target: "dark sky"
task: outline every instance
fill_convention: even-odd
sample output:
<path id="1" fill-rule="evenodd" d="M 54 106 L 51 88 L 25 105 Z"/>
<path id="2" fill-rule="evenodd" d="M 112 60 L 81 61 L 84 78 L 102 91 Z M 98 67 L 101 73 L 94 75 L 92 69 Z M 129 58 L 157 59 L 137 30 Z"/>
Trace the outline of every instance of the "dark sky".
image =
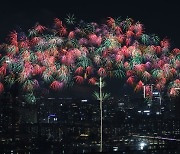
<path id="1" fill-rule="evenodd" d="M 0 43 L 4 42 L 6 37 L 9 32 L 15 29 L 20 28 L 25 31 L 34 26 L 36 22 L 46 26 L 51 26 L 55 17 L 57 17 L 63 20 L 66 16 L 66 15 L 70 13 L 75 15 L 77 19 L 82 19 L 88 21 L 94 21 L 98 22 L 107 17 L 117 17 L 121 16 L 123 20 L 127 17 L 130 17 L 137 21 L 140 21 L 145 27 L 145 32 L 150 34 L 154 33 L 158 35 L 161 39 L 165 37 L 169 38 L 171 42 L 173 48 L 176 47 L 180 48 L 180 38 L 179 40 L 180 32 L 180 15 L 178 1 L 176 0 L 167 1 L 163 0 L 146 0 L 142 1 L 136 0 L 123 0 L 90 0 L 78 1 L 76 0 L 72 1 L 68 0 L 62 1 L 63 0 L 55 1 L 54 0 L 34 1 L 30 0 L 18 1 L 17 0 L 12 2 L 8 1 L 0 3 Z M 85 91 L 84 89 L 79 91 Z"/>
<path id="2" fill-rule="evenodd" d="M 144 24 L 147 33 L 154 33 L 160 36 L 160 38 L 168 37 L 174 47 L 180 47 L 180 38 L 179 40 L 180 32 L 180 17 L 178 1 L 172 0 L 171 1 L 159 0 L 144 1 L 134 0 L 133 1 L 129 0 L 92 0 L 77 1 L 77 0 L 72 1 L 68 0 L 63 1 L 63 0 L 56 1 L 52 0 L 36 1 L 28 0 L 30 1 L 16 1 L 11 2 L 9 1 L 1 2 L 0 7 L 0 43 L 4 42 L 4 40 L 8 33 L 17 27 L 21 27 L 23 31 L 26 31 L 33 26 L 37 22 L 47 26 L 52 24 L 55 17 L 60 17 L 58 18 L 64 19 L 68 13 L 74 14 L 79 19 L 91 21 L 98 21 L 109 16 L 116 17 L 121 16 L 124 20 L 127 16 L 132 18 L 137 21 L 139 21 Z"/>

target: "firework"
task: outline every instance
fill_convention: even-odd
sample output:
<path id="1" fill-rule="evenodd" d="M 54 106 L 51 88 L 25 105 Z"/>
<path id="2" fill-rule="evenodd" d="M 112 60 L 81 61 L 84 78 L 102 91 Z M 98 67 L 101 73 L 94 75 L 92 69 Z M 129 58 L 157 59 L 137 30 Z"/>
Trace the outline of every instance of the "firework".
<path id="1" fill-rule="evenodd" d="M 106 22 L 99 24 L 94 22 L 88 23 L 82 20 L 78 23 L 74 15 L 69 15 L 65 18 L 66 26 L 60 19 L 56 18 L 54 20 L 53 28 L 48 28 L 38 23 L 33 28 L 29 30 L 29 34 L 26 37 L 25 33 L 13 31 L 9 34 L 7 43 L 0 46 L 1 53 L 0 56 L 0 94 L 17 82 L 22 89 L 22 93 L 26 96 L 28 102 L 31 98 L 34 100 L 35 89 L 39 88 L 41 83 L 53 90 L 59 90 L 69 84 L 73 80 L 79 84 L 88 83 L 96 86 L 100 78 L 107 78 L 112 77 L 125 78 L 127 84 L 133 86 L 136 91 L 142 90 L 145 84 L 154 84 L 156 88 L 162 91 L 164 88 L 168 88 L 168 95 L 173 97 L 179 94 L 178 88 L 180 87 L 179 79 L 180 57 L 180 48 L 171 49 L 170 41 L 166 38 L 161 41 L 158 36 L 154 34 L 145 34 L 144 27 L 140 22 L 136 22 L 130 18 L 123 20 L 119 18 L 115 19 L 108 17 Z M 149 97 L 152 95 L 149 91 L 148 87 L 145 87 Z"/>

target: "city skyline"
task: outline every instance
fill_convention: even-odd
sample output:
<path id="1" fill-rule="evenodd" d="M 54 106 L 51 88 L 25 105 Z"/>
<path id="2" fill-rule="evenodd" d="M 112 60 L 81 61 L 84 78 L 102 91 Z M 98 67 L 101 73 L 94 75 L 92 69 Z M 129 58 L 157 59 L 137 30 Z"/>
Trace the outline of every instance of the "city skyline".
<path id="1" fill-rule="evenodd" d="M 50 98 L 41 98 L 37 100 L 37 105 L 33 104 L 29 105 L 22 102 L 17 98 L 19 104 L 17 108 L 20 116 L 20 120 L 16 119 L 16 125 L 13 124 L 11 118 L 11 112 L 7 112 L 7 107 L 11 104 L 3 103 L 1 102 L 0 131 L 1 141 L 0 139 L 1 152 L 14 152 L 12 153 L 20 152 L 42 152 L 46 153 L 55 152 L 71 154 L 74 153 L 94 153 L 98 152 L 100 132 L 99 127 L 100 116 L 99 115 L 99 107 L 98 103 L 91 100 L 69 99 L 48 97 Z M 118 100 L 114 99 L 104 102 L 103 107 L 103 116 L 104 114 L 103 123 L 103 151 L 107 153 L 119 152 L 144 153 L 148 152 L 161 153 L 178 152 L 180 129 L 179 130 L 180 121 L 180 117 L 176 111 L 175 113 L 174 102 L 164 100 L 161 105 L 158 101 L 153 103 L 158 105 L 156 108 L 152 107 L 148 108 L 148 104 L 142 105 L 142 100 L 137 100 L 134 102 L 126 96 L 123 98 Z M 16 141 L 16 145 L 19 149 L 14 148 L 11 146 L 11 139 Z M 14 136 L 7 135 L 14 130 Z"/>

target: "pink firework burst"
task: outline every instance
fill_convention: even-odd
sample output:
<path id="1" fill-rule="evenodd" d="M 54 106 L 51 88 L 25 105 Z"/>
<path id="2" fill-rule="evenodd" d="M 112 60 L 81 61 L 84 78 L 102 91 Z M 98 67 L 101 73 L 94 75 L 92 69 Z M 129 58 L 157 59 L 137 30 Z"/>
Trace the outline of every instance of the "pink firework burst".
<path id="1" fill-rule="evenodd" d="M 2 83 L 0 81 L 0 94 L 4 91 L 4 87 Z"/>
<path id="2" fill-rule="evenodd" d="M 76 76 L 74 77 L 76 82 L 80 84 L 82 84 L 84 82 L 84 78 L 83 77 L 78 75 L 79 76 Z"/>
<path id="3" fill-rule="evenodd" d="M 169 92 L 170 96 L 174 97 L 178 94 L 176 89 L 175 88 L 171 88 Z"/>
<path id="4" fill-rule="evenodd" d="M 135 84 L 134 83 L 134 77 L 132 76 L 130 76 L 127 80 L 126 82 L 131 85 Z"/>
<path id="5" fill-rule="evenodd" d="M 89 65 L 86 69 L 86 71 L 87 75 L 91 75 L 93 72 L 93 68 L 90 66 Z"/>
<path id="6" fill-rule="evenodd" d="M 95 34 L 90 34 L 89 36 L 89 40 L 91 44 L 98 45 L 98 47 L 101 43 L 102 39 L 99 35 L 99 37 Z"/>
<path id="7" fill-rule="evenodd" d="M 143 85 L 144 85 L 142 81 L 140 80 L 137 84 L 135 88 L 135 91 L 139 91 L 143 89 Z"/>
<path id="8" fill-rule="evenodd" d="M 89 84 L 95 85 L 97 81 L 98 80 L 94 77 L 93 77 L 88 80 Z"/>
<path id="9" fill-rule="evenodd" d="M 97 72 L 99 76 L 104 77 L 107 75 L 106 72 L 106 70 L 105 69 L 101 67 L 102 68 L 99 68 L 98 72 Z"/>
<path id="10" fill-rule="evenodd" d="M 37 32 L 41 33 L 46 29 L 48 29 L 46 27 L 39 24 L 37 24 L 34 28 Z"/>
<path id="11" fill-rule="evenodd" d="M 62 89 L 64 85 L 63 82 L 57 81 L 53 81 L 50 86 L 50 88 L 54 90 L 58 90 Z"/>
<path id="12" fill-rule="evenodd" d="M 76 74 L 81 75 L 82 74 L 84 69 L 82 68 L 84 67 L 78 67 L 75 71 Z"/>

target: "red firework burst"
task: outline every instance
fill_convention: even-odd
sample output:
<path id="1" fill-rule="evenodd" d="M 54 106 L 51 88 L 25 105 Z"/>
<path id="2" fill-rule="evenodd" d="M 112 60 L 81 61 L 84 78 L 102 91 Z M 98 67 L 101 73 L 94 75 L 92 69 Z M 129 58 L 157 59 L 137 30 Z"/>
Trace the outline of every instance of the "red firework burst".
<path id="1" fill-rule="evenodd" d="M 98 72 L 97 72 L 99 76 L 104 77 L 106 76 L 106 70 L 105 69 L 101 67 L 102 68 L 99 68 Z"/>
<path id="2" fill-rule="evenodd" d="M 64 84 L 62 83 L 64 82 L 57 81 L 53 81 L 50 86 L 50 88 L 54 90 L 58 90 L 62 89 Z"/>
<path id="3" fill-rule="evenodd" d="M 84 69 L 82 68 L 84 67 L 78 67 L 75 72 L 76 74 L 81 75 L 82 74 Z"/>
<path id="4" fill-rule="evenodd" d="M 131 85 L 135 84 L 134 83 L 134 77 L 132 76 L 130 76 L 127 80 L 126 82 Z"/>
<path id="5" fill-rule="evenodd" d="M 88 76 L 89 75 L 93 73 L 93 68 L 90 66 L 89 66 L 86 68 L 86 72 Z"/>
<path id="6" fill-rule="evenodd" d="M 95 85 L 97 80 L 95 77 L 91 77 L 93 78 L 90 78 L 88 82 L 89 82 L 89 84 Z"/>
<path id="7" fill-rule="evenodd" d="M 0 94 L 4 91 L 4 87 L 2 83 L 0 81 Z"/>
<path id="8" fill-rule="evenodd" d="M 84 78 L 81 76 L 76 76 L 74 77 L 77 83 L 82 84 L 84 82 Z"/>

